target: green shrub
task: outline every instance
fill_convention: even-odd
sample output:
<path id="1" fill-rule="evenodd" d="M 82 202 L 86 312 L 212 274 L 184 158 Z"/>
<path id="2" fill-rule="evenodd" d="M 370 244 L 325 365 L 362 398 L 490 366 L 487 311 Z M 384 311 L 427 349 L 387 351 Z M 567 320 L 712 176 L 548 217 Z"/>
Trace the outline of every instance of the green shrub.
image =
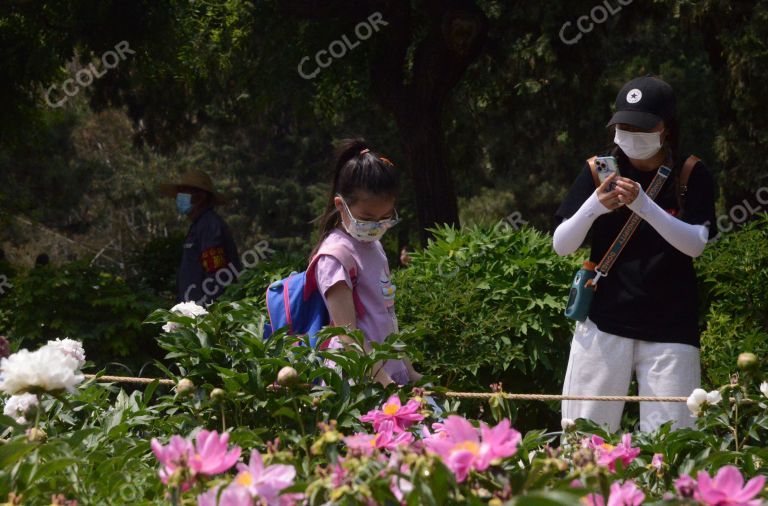
<path id="1" fill-rule="evenodd" d="M 146 242 L 141 249 L 130 256 L 127 263 L 129 267 L 133 272 L 132 281 L 151 290 L 156 294 L 171 293 L 175 295 L 176 291 L 176 277 L 182 257 L 183 244 L 185 240 L 184 232 L 177 231 L 170 234 L 166 237 L 155 237 Z"/>
<path id="2" fill-rule="evenodd" d="M 702 369 L 704 382 L 710 386 L 727 383 L 732 373 L 736 372 L 736 360 L 740 352 L 751 352 L 763 359 L 763 367 L 768 366 L 764 358 L 768 356 L 768 214 L 764 214 L 740 230 L 727 234 L 707 248 L 696 264 L 700 285 L 702 314 L 705 318 L 705 329 L 702 334 Z"/>
<path id="3" fill-rule="evenodd" d="M 252 298 L 262 302 L 261 308 L 266 311 L 264 300 L 267 287 L 274 281 L 285 278 L 293 271 L 298 272 L 306 269 L 308 261 L 306 255 L 298 252 L 285 253 L 281 252 L 270 256 L 243 271 L 236 282 L 226 288 L 225 293 L 217 300 L 230 302 L 248 298 Z"/>
<path id="4" fill-rule="evenodd" d="M 455 390 L 488 391 L 490 384 L 500 382 L 507 391 L 529 393 L 560 393 L 566 368 L 573 325 L 563 314 L 572 277 L 578 265 L 578 259 L 558 257 L 553 250 L 551 236 L 527 227 L 515 232 L 511 227 L 498 226 L 491 228 L 473 228 L 458 230 L 446 227 L 434 230 L 434 239 L 424 251 L 413 253 L 412 265 L 394 274 L 398 290 L 397 310 L 401 328 L 418 335 L 413 345 L 424 355 L 424 361 L 418 365 L 427 374 L 438 376 L 440 384 Z M 559 405 L 553 411 L 539 403 L 531 403 L 521 424 L 559 426 Z"/>
<path id="5" fill-rule="evenodd" d="M 89 358 L 101 366 L 113 361 L 120 361 L 132 369 L 140 367 L 144 362 L 151 361 L 159 352 L 150 331 L 142 326 L 143 319 L 155 308 L 165 305 L 164 301 L 145 292 L 138 292 L 119 276 L 90 266 L 82 261 L 61 265 L 49 265 L 35 268 L 13 278 L 13 288 L 0 302 L 0 309 L 7 312 L 5 322 L 6 328 L 0 329 L 0 333 L 8 332 L 13 339 L 22 339 L 27 347 L 59 337 L 69 337 L 82 340 Z"/>

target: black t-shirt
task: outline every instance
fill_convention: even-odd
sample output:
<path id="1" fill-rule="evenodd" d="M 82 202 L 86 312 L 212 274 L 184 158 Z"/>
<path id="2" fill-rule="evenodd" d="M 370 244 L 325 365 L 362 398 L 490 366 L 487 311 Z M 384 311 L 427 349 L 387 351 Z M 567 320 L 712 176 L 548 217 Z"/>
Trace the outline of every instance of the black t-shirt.
<path id="1" fill-rule="evenodd" d="M 606 278 L 600 279 L 590 311 L 589 317 L 601 331 L 624 337 L 647 341 L 681 343 L 700 347 L 698 323 L 698 299 L 696 278 L 692 258 L 676 249 L 660 236 L 650 224 L 642 220 Z M 679 210 L 675 179 L 682 167 L 683 159 L 675 165 L 673 174 L 665 183 L 655 201 L 662 209 L 690 224 L 709 224 L 709 239 L 717 234 L 714 204 L 714 183 L 711 174 L 702 162 L 697 163 L 690 176 L 683 210 Z M 630 216 L 631 210 L 624 206 L 595 219 L 587 239 L 591 244 L 590 260 L 598 264 Z M 574 214 L 596 189 L 589 166 L 586 162 L 557 212 L 558 223 Z M 635 169 L 624 154 L 618 150 L 616 154 L 621 176 L 639 182 L 646 191 L 657 171 L 645 172 Z"/>

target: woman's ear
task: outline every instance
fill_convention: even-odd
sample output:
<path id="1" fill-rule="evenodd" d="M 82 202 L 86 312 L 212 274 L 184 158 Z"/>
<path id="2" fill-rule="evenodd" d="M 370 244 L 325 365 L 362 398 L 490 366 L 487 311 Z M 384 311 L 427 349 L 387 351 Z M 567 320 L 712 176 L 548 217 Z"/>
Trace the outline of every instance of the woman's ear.
<path id="1" fill-rule="evenodd" d="M 334 197 L 334 204 L 337 211 L 343 216 L 344 213 L 342 212 L 344 208 L 343 199 L 338 195 Z"/>

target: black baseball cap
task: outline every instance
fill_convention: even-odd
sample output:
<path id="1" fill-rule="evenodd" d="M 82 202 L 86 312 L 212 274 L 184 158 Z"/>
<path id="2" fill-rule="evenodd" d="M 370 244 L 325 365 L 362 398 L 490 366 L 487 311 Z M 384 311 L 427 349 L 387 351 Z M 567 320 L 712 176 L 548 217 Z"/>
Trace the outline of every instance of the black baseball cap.
<path id="1" fill-rule="evenodd" d="M 624 85 L 618 94 L 615 103 L 616 111 L 607 126 L 611 126 L 618 123 L 629 124 L 644 130 L 649 130 L 656 126 L 661 120 L 667 121 L 675 117 L 676 105 L 673 89 L 669 84 L 659 78 L 651 76 L 646 76 L 633 79 Z"/>

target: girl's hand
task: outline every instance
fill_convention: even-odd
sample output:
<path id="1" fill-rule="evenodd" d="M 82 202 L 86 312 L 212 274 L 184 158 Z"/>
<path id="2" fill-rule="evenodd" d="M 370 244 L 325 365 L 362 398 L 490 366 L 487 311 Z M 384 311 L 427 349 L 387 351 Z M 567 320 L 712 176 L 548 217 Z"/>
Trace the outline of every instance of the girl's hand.
<path id="1" fill-rule="evenodd" d="M 619 195 L 618 184 L 614 189 L 609 191 L 610 185 L 616 180 L 616 174 L 612 172 L 597 189 L 597 193 L 598 199 L 603 206 L 609 210 L 613 210 L 623 205 L 618 198 Z"/>
<path id="2" fill-rule="evenodd" d="M 637 199 L 641 189 L 640 184 L 628 178 L 623 177 L 619 177 L 617 181 L 615 190 L 618 192 L 618 200 L 621 205 L 630 205 Z"/>
<path id="3" fill-rule="evenodd" d="M 423 377 L 423 375 L 417 372 L 414 368 L 411 362 L 408 358 L 404 358 L 403 360 L 408 376 L 410 382 L 414 383 L 418 383 Z"/>
<path id="4" fill-rule="evenodd" d="M 385 370 L 383 365 L 384 364 L 380 362 L 374 366 L 374 370 L 373 379 L 381 384 L 385 388 L 389 385 L 394 383 L 394 381 L 391 377 Z"/>

